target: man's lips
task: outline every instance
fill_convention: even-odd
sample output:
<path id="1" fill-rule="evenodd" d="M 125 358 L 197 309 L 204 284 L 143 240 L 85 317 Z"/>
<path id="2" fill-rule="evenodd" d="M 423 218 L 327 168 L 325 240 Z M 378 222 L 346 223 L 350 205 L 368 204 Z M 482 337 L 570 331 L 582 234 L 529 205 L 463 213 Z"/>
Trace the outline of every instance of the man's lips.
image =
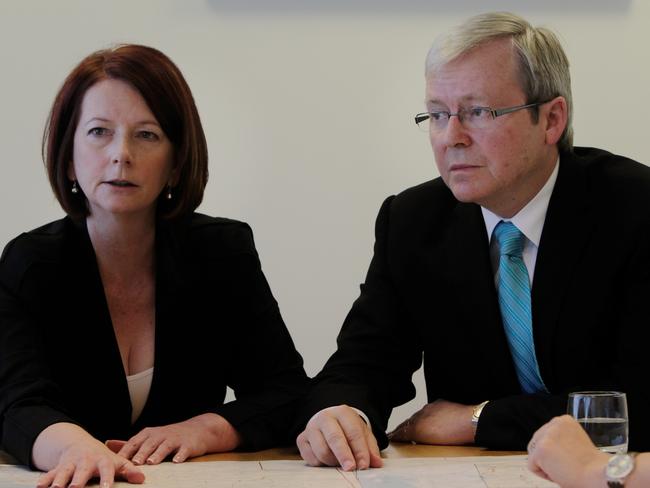
<path id="1" fill-rule="evenodd" d="M 448 171 L 453 172 L 453 171 L 457 171 L 470 170 L 480 168 L 480 166 L 478 165 L 467 164 L 455 163 L 457 164 L 452 164 L 448 167 Z"/>

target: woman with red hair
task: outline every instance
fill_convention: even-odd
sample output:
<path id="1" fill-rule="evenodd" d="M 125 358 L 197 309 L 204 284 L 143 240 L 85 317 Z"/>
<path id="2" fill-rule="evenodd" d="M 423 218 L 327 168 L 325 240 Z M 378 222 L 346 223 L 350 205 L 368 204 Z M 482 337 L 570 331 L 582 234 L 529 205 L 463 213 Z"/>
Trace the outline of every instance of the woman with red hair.
<path id="1" fill-rule="evenodd" d="M 291 442 L 287 437 L 294 404 L 308 382 L 301 362 L 261 269 L 250 227 L 241 222 L 194 213 L 201 201 L 208 176 L 207 144 L 193 97 L 179 69 L 160 51 L 140 45 L 124 45 L 90 54 L 70 73 L 55 99 L 44 135 L 43 153 L 51 186 L 67 217 L 16 237 L 6 246 L 0 264 L 0 430 L 2 447 L 23 463 L 44 471 L 38 486 L 83 486 L 92 478 L 99 477 L 101 487 L 110 486 L 116 477 L 140 484 L 145 478 L 136 465 L 159 463 L 171 455 L 175 463 L 206 453 L 240 449 L 260 449 Z M 233 389 L 237 400 L 223 404 L 227 385 Z"/>

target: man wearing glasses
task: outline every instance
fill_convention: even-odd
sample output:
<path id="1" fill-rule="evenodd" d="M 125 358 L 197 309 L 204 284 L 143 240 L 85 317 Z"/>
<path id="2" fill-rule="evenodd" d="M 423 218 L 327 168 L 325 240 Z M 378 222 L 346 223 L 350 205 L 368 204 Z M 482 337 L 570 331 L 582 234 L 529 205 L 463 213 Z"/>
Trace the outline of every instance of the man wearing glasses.
<path id="1" fill-rule="evenodd" d="M 340 465 L 349 470 L 381 466 L 378 447 L 387 445 L 386 426 L 392 409 L 414 397 L 411 375 L 423 362 L 429 403 L 390 434 L 391 439 L 433 444 L 475 444 L 495 449 L 524 449 L 534 431 L 548 420 L 565 412 L 567 392 L 587 389 L 624 391 L 628 394 L 631 449 L 650 448 L 648 373 L 650 274 L 650 168 L 599 149 L 572 147 L 570 78 L 567 59 L 555 35 L 510 13 L 477 15 L 432 46 L 426 64 L 426 112 L 416 115 L 416 123 L 428 132 L 440 177 L 386 199 L 377 218 L 374 254 L 367 277 L 338 337 L 338 348 L 317 377 L 304 407 L 303 431 L 296 440 L 303 457 L 310 465 Z"/>

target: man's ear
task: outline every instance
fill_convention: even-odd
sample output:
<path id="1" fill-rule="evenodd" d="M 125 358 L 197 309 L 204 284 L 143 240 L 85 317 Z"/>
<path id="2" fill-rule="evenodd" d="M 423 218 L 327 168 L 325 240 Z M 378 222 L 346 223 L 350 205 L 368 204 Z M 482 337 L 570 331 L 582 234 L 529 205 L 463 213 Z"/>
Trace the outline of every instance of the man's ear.
<path id="1" fill-rule="evenodd" d="M 564 97 L 558 96 L 540 108 L 540 117 L 545 125 L 545 139 L 547 144 L 552 145 L 556 145 L 562 136 L 568 122 L 568 106 Z"/>

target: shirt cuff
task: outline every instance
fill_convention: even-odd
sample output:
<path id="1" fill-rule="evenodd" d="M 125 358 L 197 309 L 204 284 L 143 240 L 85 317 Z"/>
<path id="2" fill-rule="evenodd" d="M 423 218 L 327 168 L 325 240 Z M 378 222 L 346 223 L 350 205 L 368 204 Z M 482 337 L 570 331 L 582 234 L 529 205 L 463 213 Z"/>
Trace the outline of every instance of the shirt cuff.
<path id="1" fill-rule="evenodd" d="M 371 424 L 368 417 L 367 416 L 364 412 L 354 407 L 349 407 L 351 408 L 359 415 L 366 424 L 367 426 L 371 427 Z M 337 406 L 331 406 L 333 407 L 328 407 L 320 410 L 313 415 L 310 419 L 310 421 L 317 415 L 321 412 L 329 409 L 339 407 Z"/>
<path id="2" fill-rule="evenodd" d="M 366 414 L 362 411 L 354 407 L 350 407 L 353 408 L 369 427 L 371 426 L 370 422 Z"/>

